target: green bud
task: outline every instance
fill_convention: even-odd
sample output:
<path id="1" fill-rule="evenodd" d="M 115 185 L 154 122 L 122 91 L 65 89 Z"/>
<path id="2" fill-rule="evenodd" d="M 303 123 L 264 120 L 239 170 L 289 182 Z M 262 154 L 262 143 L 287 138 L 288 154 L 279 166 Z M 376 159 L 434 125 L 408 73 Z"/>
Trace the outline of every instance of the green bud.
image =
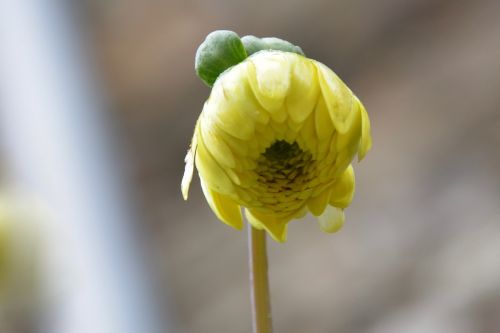
<path id="1" fill-rule="evenodd" d="M 277 50 L 286 52 L 290 52 L 302 55 L 305 55 L 300 47 L 296 46 L 289 42 L 275 37 L 260 38 L 250 35 L 244 36 L 241 40 L 244 46 L 246 51 L 249 56 L 252 54 L 262 50 Z"/>
<path id="2" fill-rule="evenodd" d="M 218 30 L 209 34 L 204 41 L 199 47 L 196 53 L 195 62 L 195 70 L 200 79 L 210 87 L 212 87 L 219 75 L 227 69 L 239 63 L 248 57 L 242 42 L 237 34 L 234 32 L 226 30 Z"/>
<path id="3" fill-rule="evenodd" d="M 197 74 L 204 83 L 212 87 L 219 75 L 231 67 L 243 61 L 250 55 L 262 50 L 275 50 L 305 55 L 300 47 L 294 45 L 289 42 L 275 37 L 259 38 L 250 35 L 241 38 L 234 32 L 226 30 L 218 30 L 209 34 L 197 50 L 195 60 L 195 69 Z"/>

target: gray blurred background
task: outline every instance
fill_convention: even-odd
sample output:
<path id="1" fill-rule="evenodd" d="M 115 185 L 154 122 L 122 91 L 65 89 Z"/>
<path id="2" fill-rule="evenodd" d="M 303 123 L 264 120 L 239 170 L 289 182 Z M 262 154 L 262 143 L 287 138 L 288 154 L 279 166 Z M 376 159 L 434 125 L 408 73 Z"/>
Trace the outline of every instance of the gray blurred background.
<path id="1" fill-rule="evenodd" d="M 353 204 L 347 210 L 344 230 L 334 235 L 323 234 L 313 219 L 291 222 L 287 244 L 269 243 L 270 275 L 275 333 L 384 333 L 409 332 L 500 333 L 500 2 L 495 0 L 462 1 L 436 0 L 234 1 L 129 1 L 86 1 L 80 12 L 88 49 L 102 81 L 121 146 L 125 150 L 128 173 L 142 212 L 139 226 L 144 232 L 160 295 L 174 319 L 178 333 L 215 332 L 249 333 L 250 323 L 246 231 L 238 232 L 218 222 L 205 202 L 197 179 L 193 182 L 189 201 L 183 202 L 180 189 L 184 158 L 197 118 L 210 91 L 194 74 L 194 53 L 207 34 L 216 29 L 231 29 L 242 35 L 276 36 L 301 46 L 307 55 L 332 67 L 365 104 L 372 122 L 373 149 L 361 164 L 356 163 L 357 191 Z"/>

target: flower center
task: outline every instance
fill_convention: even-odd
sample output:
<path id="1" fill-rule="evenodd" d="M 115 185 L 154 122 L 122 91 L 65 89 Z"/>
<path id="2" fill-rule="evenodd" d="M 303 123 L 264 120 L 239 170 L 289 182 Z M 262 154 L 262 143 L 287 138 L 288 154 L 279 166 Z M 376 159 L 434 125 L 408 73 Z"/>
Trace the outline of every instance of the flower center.
<path id="1" fill-rule="evenodd" d="M 296 142 L 290 143 L 283 140 L 276 141 L 263 152 L 258 159 L 256 171 L 259 183 L 267 188 L 270 193 L 294 192 L 301 191 L 310 179 L 310 170 L 314 164 L 312 158 L 312 154 L 302 150 Z"/>

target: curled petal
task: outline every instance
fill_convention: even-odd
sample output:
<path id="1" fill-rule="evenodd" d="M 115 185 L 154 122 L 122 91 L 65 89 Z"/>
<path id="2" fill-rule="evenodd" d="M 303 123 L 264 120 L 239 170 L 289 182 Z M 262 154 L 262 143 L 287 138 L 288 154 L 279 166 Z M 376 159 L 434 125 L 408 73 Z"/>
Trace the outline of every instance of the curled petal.
<path id="1" fill-rule="evenodd" d="M 372 141 L 371 134 L 370 121 L 366 110 L 362 104 L 359 100 L 357 100 L 359 107 L 361 111 L 362 122 L 361 135 L 361 142 L 359 151 L 358 156 L 358 160 L 361 161 L 372 147 Z"/>
<path id="2" fill-rule="evenodd" d="M 263 229 L 267 231 L 275 241 L 281 242 L 285 242 L 287 237 L 287 220 L 280 219 L 274 216 L 270 215 L 265 215 L 257 212 L 253 210 L 245 209 L 245 215 L 252 226 L 258 229 Z"/>
<path id="3" fill-rule="evenodd" d="M 240 87 L 241 91 L 226 92 L 227 86 L 235 87 L 224 80 L 217 80 L 213 88 L 210 96 L 204 106 L 203 111 L 207 125 L 214 124 L 234 137 L 244 140 L 251 138 L 255 130 L 255 123 L 248 116 L 250 114 L 244 111 L 248 109 L 254 110 L 257 117 L 257 107 L 254 106 L 251 99 L 245 99 L 245 93 L 244 89 L 245 82 L 241 78 Z M 234 75 L 231 70 L 228 74 L 223 74 L 220 79 L 228 77 L 230 80 Z M 235 69 L 240 68 L 235 66 Z"/>
<path id="4" fill-rule="evenodd" d="M 257 53 L 256 55 L 249 58 L 248 75 L 249 82 L 256 97 L 262 107 L 271 113 L 280 112 L 285 113 L 282 109 L 282 105 L 290 87 L 291 63 L 294 61 L 295 57 L 283 52 L 270 52 Z"/>
<path id="5" fill-rule="evenodd" d="M 205 182 L 203 178 L 200 177 L 201 186 L 206 199 L 210 207 L 215 214 L 221 221 L 230 226 L 236 229 L 242 229 L 243 223 L 241 211 L 240 206 L 228 197 L 222 194 L 216 192 L 210 189 Z"/>
<path id="6" fill-rule="evenodd" d="M 320 216 L 323 212 L 327 205 L 329 201 L 330 195 L 330 191 L 329 189 L 324 191 L 320 194 L 318 196 L 312 197 L 307 201 L 307 206 L 311 212 L 314 216 Z"/>
<path id="7" fill-rule="evenodd" d="M 343 209 L 331 206 L 327 206 L 322 215 L 318 216 L 317 220 L 322 231 L 329 233 L 334 233 L 340 230 L 344 223 L 345 217 Z"/>
<path id="8" fill-rule="evenodd" d="M 354 171 L 352 165 L 350 165 L 339 178 L 331 187 L 331 193 L 329 201 L 330 205 L 341 208 L 346 208 L 351 202 L 353 198 L 355 189 L 355 176 Z"/>
<path id="9" fill-rule="evenodd" d="M 188 200 L 188 194 L 190 185 L 192 180 L 194 169 L 194 163 L 197 147 L 197 140 L 196 129 L 195 133 L 192 139 L 192 142 L 190 147 L 185 158 L 185 170 L 182 178 L 181 185 L 181 189 L 184 200 Z M 196 128 L 199 126 L 197 122 Z"/>
<path id="10" fill-rule="evenodd" d="M 220 166 L 207 149 L 198 130 L 197 132 L 198 140 L 197 151 L 196 149 L 195 160 L 196 166 L 199 172 L 201 177 L 206 180 L 207 183 L 211 188 L 220 193 L 229 194 L 233 192 L 234 186 L 231 180 L 227 174 L 221 166 Z"/>
<path id="11" fill-rule="evenodd" d="M 315 152 L 317 148 L 318 144 L 318 140 L 315 127 L 315 117 L 312 115 L 304 120 L 304 124 L 301 129 L 299 134 L 299 138 L 301 139 L 302 146 L 311 151 L 311 152 Z"/>
<path id="12" fill-rule="evenodd" d="M 335 129 L 332 122 L 331 118 L 329 116 L 329 112 L 325 101 L 322 97 L 318 102 L 315 111 L 315 126 L 318 139 L 321 143 L 321 141 L 328 143 L 330 142 L 326 140 L 330 135 L 332 135 Z"/>
<path id="13" fill-rule="evenodd" d="M 317 75 L 315 67 L 311 62 L 305 61 L 298 61 L 293 64 L 290 89 L 285 101 L 286 109 L 291 119 L 296 123 L 301 123 L 308 117 L 313 110 L 317 102 L 319 94 L 319 86 L 317 80 Z"/>
<path id="14" fill-rule="evenodd" d="M 229 168 L 233 168 L 236 166 L 236 162 L 232 152 L 221 136 L 217 133 L 216 128 L 213 124 L 210 124 L 210 120 L 208 119 L 202 114 L 202 122 L 203 126 L 200 127 L 200 134 L 202 137 L 206 147 L 210 152 L 215 159 L 225 166 Z"/>
<path id="15" fill-rule="evenodd" d="M 345 133 L 351 126 L 354 113 L 352 112 L 353 106 L 353 94 L 335 73 L 327 67 L 319 62 L 315 62 L 318 69 L 320 87 L 332 121 L 336 129 L 340 133 Z"/>
<path id="16" fill-rule="evenodd" d="M 362 131 L 362 116 L 361 109 L 356 106 L 352 111 L 352 121 L 350 127 L 343 133 L 339 133 L 337 137 L 336 143 L 336 147 L 337 151 L 349 150 L 351 155 L 351 160 L 359 149 L 359 145 Z"/>

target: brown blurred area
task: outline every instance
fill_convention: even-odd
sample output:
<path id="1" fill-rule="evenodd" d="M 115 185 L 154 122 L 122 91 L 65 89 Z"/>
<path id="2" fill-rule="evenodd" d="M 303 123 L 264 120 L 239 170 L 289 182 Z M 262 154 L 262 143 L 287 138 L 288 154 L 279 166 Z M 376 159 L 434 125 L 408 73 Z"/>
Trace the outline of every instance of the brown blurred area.
<path id="1" fill-rule="evenodd" d="M 374 146 L 363 163 L 354 165 L 357 173 L 357 195 L 347 213 L 346 226 L 336 235 L 322 234 L 313 219 L 291 223 L 287 244 L 270 244 L 272 302 L 275 331 L 291 333 L 325 333 L 458 332 L 491 333 L 500 331 L 500 37 L 500 2 L 493 0 L 463 1 L 440 0 L 326 1 L 143 1 L 89 1 L 84 9 L 84 22 L 123 142 L 132 163 L 129 168 L 144 211 L 144 225 L 160 281 L 167 291 L 163 296 L 174 314 L 180 332 L 250 332 L 250 314 L 246 256 L 246 233 L 235 231 L 218 222 L 203 199 L 197 180 L 191 190 L 189 201 L 183 202 L 180 191 L 184 157 L 196 120 L 210 91 L 194 75 L 194 53 L 208 32 L 218 29 L 231 29 L 241 35 L 276 36 L 300 45 L 307 55 L 330 66 L 362 100 L 371 116 Z"/>

